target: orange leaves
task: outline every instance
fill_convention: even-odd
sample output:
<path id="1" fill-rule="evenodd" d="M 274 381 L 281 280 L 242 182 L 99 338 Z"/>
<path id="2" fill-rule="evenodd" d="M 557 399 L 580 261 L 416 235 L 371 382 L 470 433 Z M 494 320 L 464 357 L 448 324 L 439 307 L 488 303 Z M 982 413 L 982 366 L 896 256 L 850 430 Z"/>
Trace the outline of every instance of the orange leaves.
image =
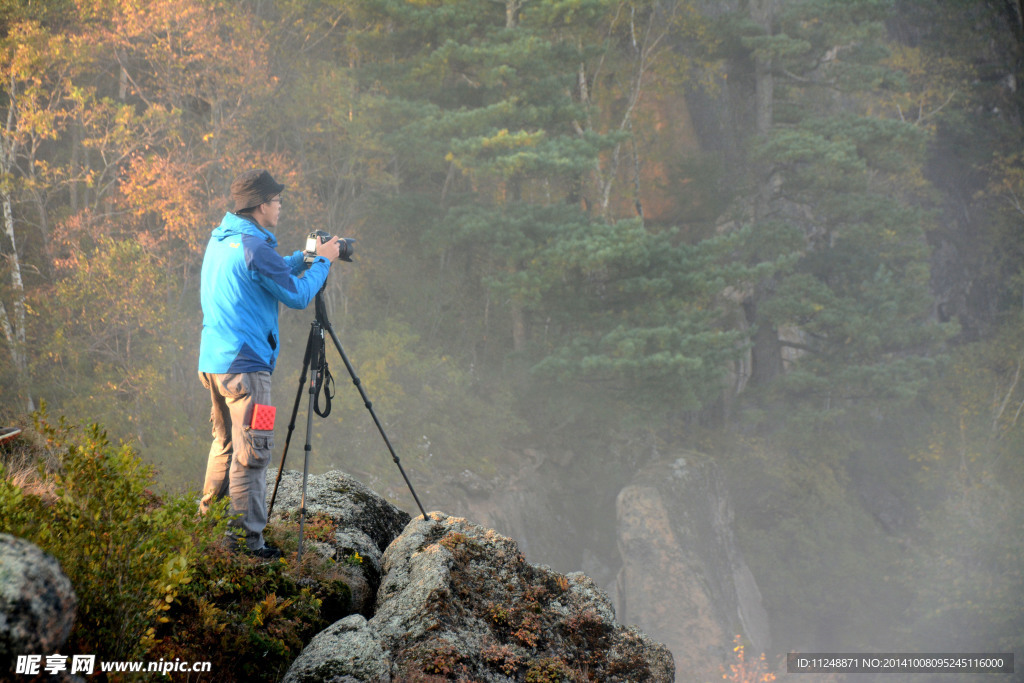
<path id="1" fill-rule="evenodd" d="M 197 0 L 161 0 L 147 3 L 123 3 L 121 10 L 115 17 L 111 37 L 124 54 L 118 58 L 122 67 L 129 73 L 140 97 L 148 99 L 168 98 L 174 106 L 191 108 L 208 117 L 210 124 L 217 126 L 231 121 L 236 110 L 252 97 L 268 94 L 273 85 L 267 52 L 268 41 L 255 17 L 241 11 L 235 6 L 218 3 L 204 3 Z"/>
<path id="2" fill-rule="evenodd" d="M 0 89 L 6 96 L 5 126 L 3 132 L 3 143 L 6 151 L 20 147 L 28 148 L 26 153 L 33 155 L 42 141 L 55 139 L 62 132 L 75 108 L 64 100 L 71 93 L 66 69 L 61 56 L 66 41 L 63 37 L 54 36 L 36 24 L 28 22 L 14 25 L 0 57 Z"/>
<path id="3" fill-rule="evenodd" d="M 733 642 L 734 661 L 729 666 L 729 670 L 723 673 L 722 678 L 731 683 L 769 683 L 776 680 L 776 676 L 768 670 L 764 653 L 758 658 L 748 662 L 745 652 L 745 648 L 740 635 L 735 635 Z"/>
<path id="4" fill-rule="evenodd" d="M 140 155 L 133 157 L 124 174 L 119 188 L 121 199 L 134 217 L 144 220 L 143 225 L 149 229 L 158 243 L 170 238 L 176 238 L 184 242 L 188 250 L 198 254 L 204 246 L 208 231 L 208 215 L 198 174 L 189 159 L 152 154 Z"/>
<path id="5" fill-rule="evenodd" d="M 70 188 L 70 211 L 63 211 L 62 237 L 78 243 L 83 236 L 149 234 L 154 241 L 181 240 L 189 253 L 200 253 L 207 229 L 222 208 L 212 206 L 211 196 L 222 196 L 222 188 L 203 176 L 239 143 L 251 147 L 251 135 L 242 133 L 259 98 L 266 97 L 277 82 L 269 68 L 268 46 L 259 17 L 234 3 L 198 0 L 77 0 L 77 18 L 69 18 L 65 35 L 52 35 L 45 27 L 29 22 L 12 25 L 5 50 L 0 55 L 0 87 L 12 104 L 9 129 L 3 134 L 3 172 L 14 170 L 21 186 L 44 198 Z"/>

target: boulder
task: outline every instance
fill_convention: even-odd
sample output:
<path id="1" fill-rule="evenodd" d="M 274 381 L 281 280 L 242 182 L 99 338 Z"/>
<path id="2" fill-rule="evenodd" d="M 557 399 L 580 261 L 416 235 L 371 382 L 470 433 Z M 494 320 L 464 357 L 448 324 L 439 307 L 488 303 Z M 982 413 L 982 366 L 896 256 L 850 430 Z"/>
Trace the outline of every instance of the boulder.
<path id="1" fill-rule="evenodd" d="M 736 634 L 744 635 L 757 653 L 766 651 L 770 645 L 767 615 L 755 580 L 736 543 L 732 529 L 733 509 L 719 470 L 706 456 L 686 452 L 673 460 L 656 462 L 641 470 L 619 494 L 617 502 L 618 540 L 622 563 L 617 586 L 620 619 L 634 624 L 670 647 L 679 670 L 687 672 L 687 680 L 718 680 Z"/>
<path id="2" fill-rule="evenodd" d="M 544 566 L 528 564 L 514 541 L 463 519 L 436 512 L 414 519 L 381 557 L 384 575 L 377 594 L 375 613 L 368 621 L 357 615 L 338 622 L 301 652 L 284 680 L 288 682 L 429 680 L 433 676 L 464 680 L 500 682 L 520 680 L 595 680 L 637 683 L 674 680 L 674 663 L 668 650 L 636 629 L 624 627 L 614 621 L 614 609 L 607 596 L 584 574 L 561 575 Z"/>
<path id="3" fill-rule="evenodd" d="M 290 667 L 282 683 L 356 683 L 364 681 L 390 681 L 390 658 L 384 650 L 381 638 L 369 627 L 366 619 L 361 615 L 353 615 L 340 620 L 313 638 Z"/>
<path id="4" fill-rule="evenodd" d="M 351 603 L 348 611 L 370 616 L 382 574 L 381 558 L 384 550 L 399 535 L 410 519 L 410 515 L 390 503 L 360 482 L 341 471 L 332 471 L 319 475 L 309 475 L 307 480 L 306 505 L 307 520 L 317 514 L 331 519 L 338 529 L 327 543 L 307 541 L 306 548 L 338 562 L 342 574 L 351 591 Z M 271 521 L 281 516 L 297 521 L 302 499 L 302 472 L 283 471 L 274 504 Z M 267 501 L 273 494 L 274 480 L 268 482 Z"/>
<path id="5" fill-rule="evenodd" d="M 0 665 L 14 661 L 18 655 L 44 655 L 58 652 L 70 635 L 74 623 L 77 601 L 71 582 L 63 573 L 57 560 L 26 540 L 0 533 Z"/>

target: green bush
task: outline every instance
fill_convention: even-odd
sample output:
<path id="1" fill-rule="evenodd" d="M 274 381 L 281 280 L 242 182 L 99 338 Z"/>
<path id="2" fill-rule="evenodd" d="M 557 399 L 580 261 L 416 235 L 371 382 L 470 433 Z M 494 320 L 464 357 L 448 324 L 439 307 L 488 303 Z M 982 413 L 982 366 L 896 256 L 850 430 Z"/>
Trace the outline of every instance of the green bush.
<path id="1" fill-rule="evenodd" d="M 129 445 L 114 446 L 101 426 L 94 424 L 82 429 L 68 425 L 63 418 L 55 426 L 47 422 L 45 410 L 34 417 L 35 428 L 57 460 L 51 471 L 41 465 L 35 493 L 27 493 L 4 477 L 0 484 L 0 529 L 33 542 L 56 557 L 75 588 L 79 605 L 70 645 L 75 651 L 100 653 L 113 659 L 139 659 L 148 651 L 153 632 L 180 587 L 187 584 L 200 553 L 226 532 L 225 502 L 202 520 L 197 516 L 195 499 L 184 495 L 161 501 L 150 489 L 154 473 Z"/>
<path id="2" fill-rule="evenodd" d="M 269 563 L 232 551 L 228 532 L 227 498 L 215 504 L 207 515 L 200 517 L 194 492 L 161 498 L 153 493 L 154 472 L 129 445 L 114 446 L 101 426 L 73 427 L 62 418 L 56 425 L 49 424 L 44 410 L 33 417 L 39 443 L 2 460 L 22 468 L 29 453 L 40 463 L 30 486 L 18 486 L 0 464 L 0 530 L 29 540 L 56 557 L 75 588 L 79 605 L 67 652 L 94 654 L 102 660 L 210 661 L 219 681 L 277 681 L 315 632 L 349 613 L 349 591 L 336 564 L 307 553 L 301 567 L 285 558 Z M 267 533 L 286 549 L 297 534 L 296 524 L 287 521 L 268 528 Z"/>
<path id="3" fill-rule="evenodd" d="M 294 556 L 267 563 L 235 553 L 224 547 L 214 547 L 205 555 L 203 563 L 194 569 L 191 582 L 181 590 L 167 614 L 168 622 L 157 627 L 155 643 L 149 659 L 208 661 L 218 680 L 224 683 L 235 681 L 279 681 L 307 642 L 317 633 L 349 613 L 350 593 L 335 564 L 321 559 L 314 553 L 305 553 L 301 569 L 292 560 Z"/>

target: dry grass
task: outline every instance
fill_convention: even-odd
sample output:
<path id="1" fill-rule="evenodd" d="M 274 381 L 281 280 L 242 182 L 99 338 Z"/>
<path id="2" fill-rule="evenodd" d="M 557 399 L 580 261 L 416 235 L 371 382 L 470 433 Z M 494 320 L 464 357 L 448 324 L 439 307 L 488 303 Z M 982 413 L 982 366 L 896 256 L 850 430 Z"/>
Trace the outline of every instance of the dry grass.
<path id="1" fill-rule="evenodd" d="M 22 429 L 22 433 L 16 437 L 0 444 L 0 463 L 3 479 L 10 482 L 25 493 L 39 496 L 45 499 L 54 499 L 54 483 L 43 479 L 41 472 L 55 472 L 59 465 L 58 457 L 46 446 L 45 440 L 30 426 L 22 424 L 13 424 Z"/>

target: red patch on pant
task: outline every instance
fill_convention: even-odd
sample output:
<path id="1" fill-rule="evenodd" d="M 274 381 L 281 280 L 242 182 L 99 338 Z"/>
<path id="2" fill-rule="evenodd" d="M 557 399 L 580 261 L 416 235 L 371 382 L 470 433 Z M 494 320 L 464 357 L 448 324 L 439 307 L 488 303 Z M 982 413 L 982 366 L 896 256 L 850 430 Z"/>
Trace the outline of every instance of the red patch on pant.
<path id="1" fill-rule="evenodd" d="M 251 429 L 268 431 L 273 430 L 275 421 L 276 411 L 276 407 L 259 404 L 254 404 L 254 406 L 251 423 Z"/>

